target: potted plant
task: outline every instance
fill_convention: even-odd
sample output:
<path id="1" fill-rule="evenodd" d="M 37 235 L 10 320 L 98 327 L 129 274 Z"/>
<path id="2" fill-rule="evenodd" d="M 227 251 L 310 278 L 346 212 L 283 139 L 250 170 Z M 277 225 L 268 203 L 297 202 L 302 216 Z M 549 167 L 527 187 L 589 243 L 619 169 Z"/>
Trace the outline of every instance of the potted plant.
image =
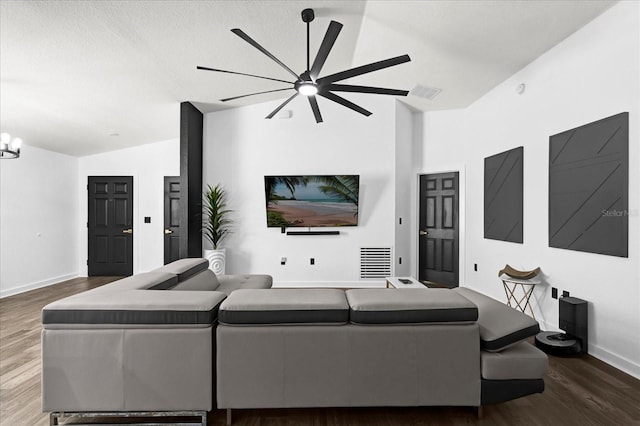
<path id="1" fill-rule="evenodd" d="M 209 184 L 203 195 L 203 224 L 202 229 L 205 239 L 209 241 L 213 249 L 205 249 L 204 253 L 209 262 L 211 270 L 218 275 L 225 273 L 225 269 L 226 249 L 220 246 L 223 241 L 231 232 L 232 221 L 228 217 L 232 211 L 227 209 L 227 202 L 225 189 L 219 184 L 213 187 Z"/>

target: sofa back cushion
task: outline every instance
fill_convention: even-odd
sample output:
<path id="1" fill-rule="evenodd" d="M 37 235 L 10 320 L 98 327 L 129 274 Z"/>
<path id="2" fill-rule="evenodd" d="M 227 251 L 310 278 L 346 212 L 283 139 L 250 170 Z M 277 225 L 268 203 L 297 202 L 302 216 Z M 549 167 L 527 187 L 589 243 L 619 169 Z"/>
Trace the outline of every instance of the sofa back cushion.
<path id="1" fill-rule="evenodd" d="M 540 330 L 538 322 L 531 317 L 496 300 L 468 288 L 459 287 L 451 290 L 463 296 L 475 304 L 478 308 L 479 313 L 478 322 L 480 328 L 481 346 L 484 350 L 491 351 L 500 351 L 528 338 L 536 335 Z"/>
<path id="2" fill-rule="evenodd" d="M 465 298 L 447 289 L 395 289 L 377 288 L 375 289 L 357 289 L 347 290 L 346 294 L 350 307 L 350 316 L 351 322 L 359 324 L 396 324 L 419 323 L 474 322 L 478 317 L 478 312 L 476 306 Z"/>
<path id="3" fill-rule="evenodd" d="M 206 269 L 198 273 L 172 287 L 171 290 L 190 291 L 215 291 L 219 286 L 217 278 L 214 272 L 209 269 Z"/>
<path id="4" fill-rule="evenodd" d="M 103 286 L 98 287 L 88 291 L 95 292 L 106 292 L 132 290 L 142 290 L 146 289 L 161 290 L 167 289 L 173 287 L 178 283 L 177 275 L 166 272 L 156 271 L 151 272 L 145 272 L 126 277 Z"/>
<path id="5" fill-rule="evenodd" d="M 241 289 L 233 291 L 221 305 L 219 313 L 219 322 L 227 325 L 288 324 L 343 324 L 348 323 L 349 307 L 343 290 L 333 289 L 279 289 Z"/>
<path id="6" fill-rule="evenodd" d="M 154 272 L 166 272 L 177 276 L 179 282 L 186 280 L 209 267 L 209 263 L 207 259 L 201 258 L 185 258 L 172 262 L 154 270 Z"/>

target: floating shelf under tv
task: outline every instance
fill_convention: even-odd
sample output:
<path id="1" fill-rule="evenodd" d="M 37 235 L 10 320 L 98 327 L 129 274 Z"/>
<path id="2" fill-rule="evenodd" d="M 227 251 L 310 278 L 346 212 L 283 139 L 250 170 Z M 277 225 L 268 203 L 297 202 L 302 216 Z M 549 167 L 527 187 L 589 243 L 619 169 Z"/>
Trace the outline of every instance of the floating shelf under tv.
<path id="1" fill-rule="evenodd" d="M 324 231 L 315 230 L 311 231 L 287 231 L 286 234 L 289 235 L 298 235 L 296 236 L 305 235 L 339 235 L 341 231 Z"/>

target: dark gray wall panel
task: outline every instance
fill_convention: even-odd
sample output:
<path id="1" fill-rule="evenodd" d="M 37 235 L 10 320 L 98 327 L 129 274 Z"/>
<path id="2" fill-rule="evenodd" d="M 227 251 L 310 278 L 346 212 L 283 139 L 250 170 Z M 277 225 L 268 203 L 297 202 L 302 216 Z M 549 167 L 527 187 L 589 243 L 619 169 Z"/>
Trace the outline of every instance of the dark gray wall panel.
<path id="1" fill-rule="evenodd" d="M 523 243 L 523 146 L 485 158 L 484 185 L 484 238 L 519 243 Z"/>
<path id="2" fill-rule="evenodd" d="M 624 257 L 628 257 L 628 113 L 621 113 L 586 125 L 551 136 L 549 140 L 549 246 L 580 251 Z"/>

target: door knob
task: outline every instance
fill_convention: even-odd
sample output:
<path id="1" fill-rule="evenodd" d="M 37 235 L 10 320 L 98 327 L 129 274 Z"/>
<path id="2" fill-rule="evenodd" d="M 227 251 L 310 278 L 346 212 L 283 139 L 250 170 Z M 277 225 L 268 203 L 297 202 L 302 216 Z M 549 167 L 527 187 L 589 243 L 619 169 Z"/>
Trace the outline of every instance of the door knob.
<path id="1" fill-rule="evenodd" d="M 172 230 L 166 229 L 164 230 L 164 234 L 172 234 L 173 232 Z"/>
<path id="2" fill-rule="evenodd" d="M 419 230 L 419 236 L 425 236 L 429 233 L 423 230 Z"/>
<path id="3" fill-rule="evenodd" d="M 122 233 L 127 234 L 132 234 L 133 232 L 134 231 L 130 228 L 128 229 L 124 229 L 122 232 Z"/>

